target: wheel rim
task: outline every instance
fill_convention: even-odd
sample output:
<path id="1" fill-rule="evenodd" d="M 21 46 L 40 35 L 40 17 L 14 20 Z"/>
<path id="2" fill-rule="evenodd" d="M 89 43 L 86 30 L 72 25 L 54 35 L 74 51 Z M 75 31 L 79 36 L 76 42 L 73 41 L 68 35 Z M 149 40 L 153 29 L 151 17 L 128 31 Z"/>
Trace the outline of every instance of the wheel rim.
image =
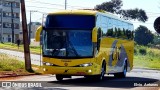
<path id="1" fill-rule="evenodd" d="M 101 71 L 101 74 L 100 79 L 102 80 L 104 76 L 105 72 L 105 69 L 103 64 Z"/>
<path id="2" fill-rule="evenodd" d="M 126 71 L 127 73 L 126 67 L 125 65 L 124 69 L 123 74 L 124 72 L 124 76 L 126 76 Z"/>

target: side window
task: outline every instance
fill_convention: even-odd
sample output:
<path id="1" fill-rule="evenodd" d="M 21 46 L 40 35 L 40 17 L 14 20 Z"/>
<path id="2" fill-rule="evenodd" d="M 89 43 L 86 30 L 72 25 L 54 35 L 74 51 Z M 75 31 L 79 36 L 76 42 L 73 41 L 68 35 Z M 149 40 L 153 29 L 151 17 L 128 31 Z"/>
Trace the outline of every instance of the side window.
<path id="1" fill-rule="evenodd" d="M 109 37 L 113 37 L 113 19 L 112 18 L 108 18 L 108 23 L 107 27 L 108 25 L 106 36 Z"/>
<path id="2" fill-rule="evenodd" d="M 122 37 L 120 38 L 124 39 L 128 39 L 132 40 L 133 38 L 133 33 L 134 35 L 133 29 L 133 25 L 123 22 L 123 31 L 120 33 L 122 33 Z"/>
<path id="3" fill-rule="evenodd" d="M 102 35 L 102 36 L 106 36 L 108 26 L 107 22 L 108 24 L 108 18 L 106 16 L 102 16 L 101 20 L 102 18 L 102 22 L 101 26 L 102 24 L 101 29 L 103 34 Z"/>
<path id="4" fill-rule="evenodd" d="M 102 31 L 100 27 L 98 30 L 97 43 L 97 49 L 99 52 L 101 40 L 102 35 Z"/>
<path id="5" fill-rule="evenodd" d="M 98 15 L 96 17 L 96 27 L 101 27 L 101 17 L 102 16 Z"/>

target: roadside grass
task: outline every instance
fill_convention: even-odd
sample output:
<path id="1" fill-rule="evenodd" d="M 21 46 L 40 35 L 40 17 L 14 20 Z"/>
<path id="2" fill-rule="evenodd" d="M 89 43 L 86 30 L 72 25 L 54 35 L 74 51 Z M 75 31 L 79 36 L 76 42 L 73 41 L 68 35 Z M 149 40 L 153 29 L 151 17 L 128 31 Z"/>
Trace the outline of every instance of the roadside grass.
<path id="1" fill-rule="evenodd" d="M 3 49 L 11 50 L 23 52 L 24 50 L 24 49 L 23 45 L 20 45 L 19 50 L 16 44 L 8 43 L 3 43 L 5 44 L 1 43 L 0 44 L 0 48 Z M 36 46 L 30 45 L 30 52 L 34 54 L 40 54 L 40 46 Z"/>
<path id="2" fill-rule="evenodd" d="M 12 74 L 21 75 L 38 74 L 41 74 L 42 72 L 42 67 L 36 65 L 32 65 L 32 68 L 34 72 L 32 73 L 27 72 L 25 69 L 25 63 L 22 61 L 17 59 L 17 58 L 9 56 L 5 54 L 0 53 L 0 76 L 2 76 L 7 74 L 14 75 Z"/>
<path id="3" fill-rule="evenodd" d="M 155 69 L 159 69 L 160 71 L 160 49 L 152 48 L 150 48 L 146 46 L 141 46 L 137 45 L 136 47 L 135 45 L 135 49 L 137 53 L 135 53 L 134 58 L 134 67 L 146 68 Z M 142 49 L 146 50 L 146 54 L 143 54 L 139 53 L 139 50 Z"/>
<path id="4" fill-rule="evenodd" d="M 16 58 L 8 56 L 5 54 L 0 54 L 0 71 L 14 71 L 18 69 L 24 69 L 24 62 L 17 60 L 16 59 Z"/>

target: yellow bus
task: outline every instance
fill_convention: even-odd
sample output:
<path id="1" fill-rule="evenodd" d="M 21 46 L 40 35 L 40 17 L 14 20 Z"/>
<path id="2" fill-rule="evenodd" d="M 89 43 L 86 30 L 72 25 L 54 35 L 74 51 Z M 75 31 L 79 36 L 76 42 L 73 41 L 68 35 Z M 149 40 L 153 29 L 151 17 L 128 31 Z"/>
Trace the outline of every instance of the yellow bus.
<path id="1" fill-rule="evenodd" d="M 126 77 L 126 72 L 130 71 L 133 67 L 134 42 L 133 39 L 133 24 L 127 21 L 121 19 L 117 17 L 112 14 L 106 12 L 102 12 L 91 10 L 67 10 L 63 11 L 55 12 L 47 14 L 46 20 L 44 25 L 37 29 L 36 36 L 36 41 L 40 41 L 40 32 L 42 36 L 43 66 L 43 70 L 45 74 L 55 74 L 57 80 L 63 80 L 63 78 L 71 78 L 71 76 L 85 76 L 86 78 L 93 77 L 99 80 L 103 80 L 105 74 L 114 74 L 115 77 L 123 78 Z"/>

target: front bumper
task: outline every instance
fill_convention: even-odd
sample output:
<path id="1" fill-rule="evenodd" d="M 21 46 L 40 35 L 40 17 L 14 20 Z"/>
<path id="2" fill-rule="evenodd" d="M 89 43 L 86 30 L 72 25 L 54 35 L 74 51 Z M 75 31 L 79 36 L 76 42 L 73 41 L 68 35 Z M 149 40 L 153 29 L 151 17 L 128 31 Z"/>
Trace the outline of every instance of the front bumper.
<path id="1" fill-rule="evenodd" d="M 44 74 L 54 74 L 69 75 L 81 76 L 86 75 L 92 75 L 99 74 L 97 72 L 99 71 L 97 69 L 93 69 L 92 66 L 86 67 L 62 67 L 48 66 L 43 66 L 43 70 Z"/>

